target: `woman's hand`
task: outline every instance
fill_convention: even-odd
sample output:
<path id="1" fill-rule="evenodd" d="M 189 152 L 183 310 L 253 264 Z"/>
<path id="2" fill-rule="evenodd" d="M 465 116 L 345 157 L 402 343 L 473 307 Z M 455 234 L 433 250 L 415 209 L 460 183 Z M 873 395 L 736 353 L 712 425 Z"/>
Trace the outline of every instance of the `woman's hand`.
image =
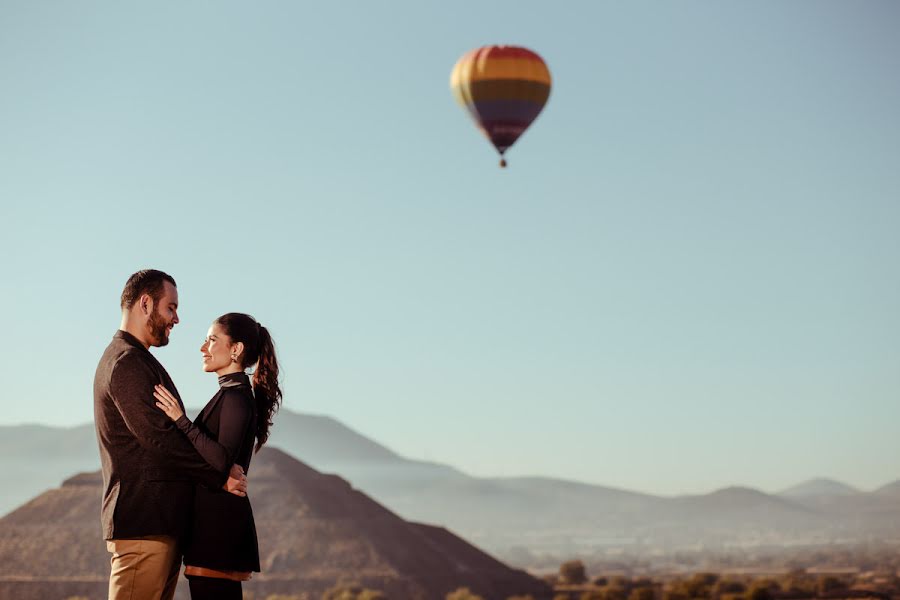
<path id="1" fill-rule="evenodd" d="M 175 397 L 163 386 L 158 384 L 154 389 L 154 397 L 157 399 L 156 406 L 165 412 L 173 421 L 177 421 L 184 413 Z"/>

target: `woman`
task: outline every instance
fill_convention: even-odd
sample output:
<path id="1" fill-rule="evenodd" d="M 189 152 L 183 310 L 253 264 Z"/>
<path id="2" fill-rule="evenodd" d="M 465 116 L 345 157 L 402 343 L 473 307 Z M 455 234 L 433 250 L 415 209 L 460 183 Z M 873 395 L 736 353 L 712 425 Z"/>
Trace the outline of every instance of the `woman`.
<path id="1" fill-rule="evenodd" d="M 278 384 L 278 367 L 273 343 L 268 330 L 246 313 L 228 313 L 218 318 L 209 329 L 207 337 L 200 349 L 204 371 L 218 374 L 220 388 L 192 424 L 184 414 L 177 400 L 165 387 L 157 385 L 154 394 L 159 408 L 164 411 L 187 436 L 201 455 L 210 465 L 224 473 L 234 464 L 239 464 L 247 473 L 254 446 L 259 450 L 268 438 L 273 416 L 279 407 L 282 393 Z M 184 552 L 185 571 L 193 599 L 241 600 L 242 596 L 241 582 L 260 570 L 256 532 L 249 498 L 197 485 L 191 533 Z M 251 382 L 245 370 L 255 365 Z"/>

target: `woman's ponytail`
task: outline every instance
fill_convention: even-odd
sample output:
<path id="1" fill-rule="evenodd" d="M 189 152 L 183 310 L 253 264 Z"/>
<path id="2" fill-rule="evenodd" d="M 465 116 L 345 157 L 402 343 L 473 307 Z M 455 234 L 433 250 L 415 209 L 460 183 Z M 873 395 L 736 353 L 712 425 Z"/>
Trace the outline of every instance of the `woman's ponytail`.
<path id="1" fill-rule="evenodd" d="M 266 443 L 269 436 L 269 430 L 273 423 L 273 419 L 280 406 L 282 394 L 278 381 L 279 371 L 274 344 L 266 327 L 259 325 L 259 354 L 257 366 L 253 374 L 252 382 L 257 405 L 256 452 Z"/>
<path id="2" fill-rule="evenodd" d="M 252 316 L 244 313 L 228 313 L 218 318 L 215 322 L 223 327 L 226 333 L 234 343 L 240 342 L 244 344 L 244 350 L 241 356 L 241 368 L 246 369 L 256 365 L 252 380 L 257 411 L 256 436 L 256 452 L 265 444 L 269 436 L 274 416 L 281 404 L 282 394 L 278 381 L 279 370 L 273 341 L 267 329 L 259 324 Z"/>

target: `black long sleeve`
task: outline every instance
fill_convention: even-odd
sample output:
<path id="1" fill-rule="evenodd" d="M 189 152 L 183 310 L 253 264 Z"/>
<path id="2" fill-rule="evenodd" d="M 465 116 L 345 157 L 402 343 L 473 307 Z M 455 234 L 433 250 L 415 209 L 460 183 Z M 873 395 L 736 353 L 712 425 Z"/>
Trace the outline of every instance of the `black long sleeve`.
<path id="1" fill-rule="evenodd" d="M 161 456 L 165 461 L 188 474 L 197 481 L 211 487 L 221 487 L 225 482 L 228 469 L 214 469 L 198 453 L 177 429 L 172 426 L 170 419 L 156 407 L 156 401 L 153 395 L 154 386 L 159 380 L 143 357 L 135 350 L 122 355 L 113 367 L 109 385 L 110 395 L 130 432 L 142 447 Z"/>
<path id="2" fill-rule="evenodd" d="M 235 390 L 221 390 L 219 424 L 218 439 L 213 439 L 183 415 L 175 422 L 204 460 L 215 469 L 227 473 L 235 462 L 250 425 L 252 410 L 245 395 Z"/>

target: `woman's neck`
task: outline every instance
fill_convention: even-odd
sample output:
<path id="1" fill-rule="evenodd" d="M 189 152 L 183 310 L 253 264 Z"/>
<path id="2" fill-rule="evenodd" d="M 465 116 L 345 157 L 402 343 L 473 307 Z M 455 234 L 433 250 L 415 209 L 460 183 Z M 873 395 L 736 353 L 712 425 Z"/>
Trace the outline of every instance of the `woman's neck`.
<path id="1" fill-rule="evenodd" d="M 221 377 L 222 376 L 235 373 L 242 372 L 242 370 L 237 363 L 230 363 L 228 366 L 216 371 L 217 376 Z"/>

